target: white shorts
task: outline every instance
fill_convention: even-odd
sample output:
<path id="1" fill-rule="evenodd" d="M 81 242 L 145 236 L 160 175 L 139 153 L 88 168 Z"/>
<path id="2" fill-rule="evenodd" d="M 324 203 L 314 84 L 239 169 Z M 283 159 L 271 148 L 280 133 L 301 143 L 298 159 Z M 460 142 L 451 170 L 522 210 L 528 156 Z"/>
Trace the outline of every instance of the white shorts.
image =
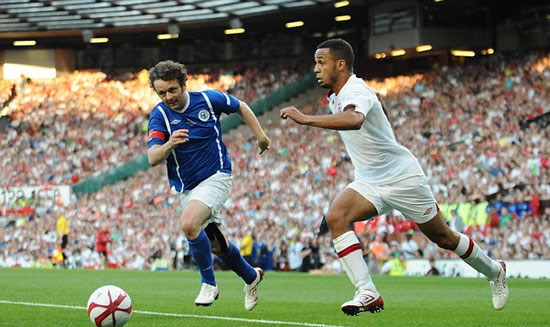
<path id="1" fill-rule="evenodd" d="M 184 209 L 191 200 L 198 200 L 211 208 L 211 216 L 202 225 L 203 228 L 212 222 L 218 224 L 222 224 L 221 213 L 221 209 L 228 198 L 232 187 L 232 176 L 229 174 L 221 172 L 217 172 L 217 173 L 204 180 L 191 190 L 186 191 L 181 194 L 180 201 Z"/>
<path id="2" fill-rule="evenodd" d="M 399 181 L 384 185 L 368 184 L 370 183 L 360 180 L 355 180 L 347 186 L 356 191 L 373 204 L 377 210 L 379 215 L 383 214 L 393 209 L 400 211 L 405 218 L 420 224 L 427 222 L 437 215 L 438 209 L 437 203 L 426 180 L 425 176 L 412 176 Z"/>

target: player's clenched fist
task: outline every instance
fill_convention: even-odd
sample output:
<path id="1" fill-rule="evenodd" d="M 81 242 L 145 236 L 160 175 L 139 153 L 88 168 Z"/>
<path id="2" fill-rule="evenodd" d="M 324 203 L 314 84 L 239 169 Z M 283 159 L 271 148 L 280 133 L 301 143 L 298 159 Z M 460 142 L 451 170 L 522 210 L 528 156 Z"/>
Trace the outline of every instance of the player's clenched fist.
<path id="1" fill-rule="evenodd" d="M 306 115 L 303 114 L 300 110 L 293 106 L 289 106 L 291 107 L 286 107 L 280 110 L 280 118 L 285 119 L 289 118 L 295 121 L 296 123 L 301 124 L 306 124 Z"/>
<path id="2" fill-rule="evenodd" d="M 190 132 L 186 129 L 179 129 L 173 132 L 170 138 L 167 143 L 173 148 L 180 144 L 182 144 L 188 141 L 188 132 Z"/>
<path id="3" fill-rule="evenodd" d="M 261 139 L 258 141 L 258 145 L 260 149 L 260 154 L 263 154 L 263 152 L 269 149 L 270 143 L 270 139 L 266 136 L 265 138 Z"/>

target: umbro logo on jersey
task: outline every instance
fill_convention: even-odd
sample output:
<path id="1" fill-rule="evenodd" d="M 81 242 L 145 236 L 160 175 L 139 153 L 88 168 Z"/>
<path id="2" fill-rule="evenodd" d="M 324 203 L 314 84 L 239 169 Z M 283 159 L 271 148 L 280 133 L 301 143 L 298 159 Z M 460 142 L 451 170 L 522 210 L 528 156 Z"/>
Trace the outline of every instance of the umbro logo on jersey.
<path id="1" fill-rule="evenodd" d="M 172 125 L 176 125 L 180 123 L 182 121 L 180 120 L 176 119 L 172 121 L 171 122 Z"/>
<path id="2" fill-rule="evenodd" d="M 432 211 L 432 207 L 429 208 L 425 211 L 423 215 L 425 216 L 431 213 Z"/>

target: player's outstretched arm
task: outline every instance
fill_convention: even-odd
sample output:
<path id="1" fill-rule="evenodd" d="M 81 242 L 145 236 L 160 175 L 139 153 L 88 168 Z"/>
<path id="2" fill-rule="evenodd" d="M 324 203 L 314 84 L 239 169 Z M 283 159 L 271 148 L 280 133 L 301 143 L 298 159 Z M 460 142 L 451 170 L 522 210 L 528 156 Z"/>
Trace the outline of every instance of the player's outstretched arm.
<path id="1" fill-rule="evenodd" d="M 283 108 L 280 112 L 280 116 L 283 120 L 289 118 L 299 124 L 329 129 L 340 130 L 357 130 L 361 128 L 365 117 L 362 113 L 355 111 L 355 107 L 350 105 L 346 107 L 344 111 L 342 112 L 330 115 L 305 115 L 300 110 L 293 106 Z"/>
<path id="2" fill-rule="evenodd" d="M 260 149 L 260 154 L 269 149 L 270 140 L 264 132 L 254 113 L 246 103 L 240 100 L 240 106 L 238 112 L 243 120 L 252 131 L 258 141 L 258 145 Z"/>
<path id="3" fill-rule="evenodd" d="M 167 142 L 161 145 L 154 145 L 148 149 L 148 160 L 151 166 L 155 166 L 163 162 L 167 158 L 170 153 L 177 145 L 182 144 L 188 141 L 188 130 L 186 129 L 175 130 Z"/>

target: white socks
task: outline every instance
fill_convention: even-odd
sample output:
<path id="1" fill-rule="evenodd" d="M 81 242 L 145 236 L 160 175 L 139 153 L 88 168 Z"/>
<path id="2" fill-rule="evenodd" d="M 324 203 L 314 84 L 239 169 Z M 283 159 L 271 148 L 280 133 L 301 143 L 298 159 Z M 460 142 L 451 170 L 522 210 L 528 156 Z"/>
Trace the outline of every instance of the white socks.
<path id="1" fill-rule="evenodd" d="M 468 264 L 477 271 L 483 274 L 490 280 L 494 280 L 498 275 L 500 271 L 501 266 L 494 260 L 490 258 L 480 249 L 478 245 L 473 242 L 469 237 L 461 233 L 460 234 L 460 241 L 458 247 L 453 251 L 458 255 Z"/>
<path id="2" fill-rule="evenodd" d="M 367 265 L 363 258 L 362 250 L 358 239 L 353 231 L 349 231 L 332 240 L 340 261 L 350 280 L 358 290 L 364 289 L 368 289 L 373 291 L 377 291 L 369 274 Z"/>

